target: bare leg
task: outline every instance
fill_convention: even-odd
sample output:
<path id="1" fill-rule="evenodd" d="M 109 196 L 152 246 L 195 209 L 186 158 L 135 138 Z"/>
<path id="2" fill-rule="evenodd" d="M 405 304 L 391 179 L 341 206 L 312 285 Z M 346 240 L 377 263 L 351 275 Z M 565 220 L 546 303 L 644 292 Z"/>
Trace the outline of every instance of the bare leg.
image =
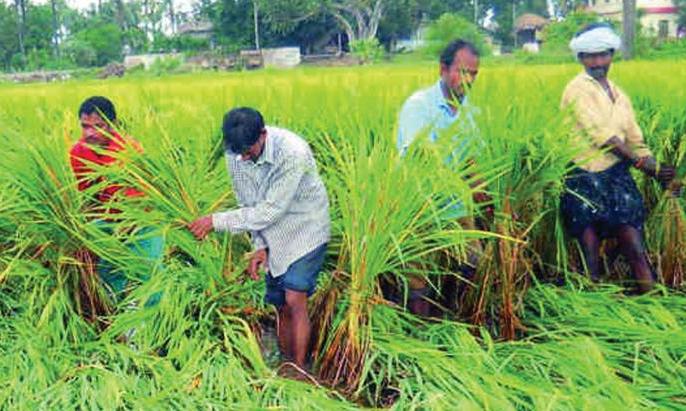
<path id="1" fill-rule="evenodd" d="M 652 272 L 646 256 L 641 234 L 637 229 L 628 225 L 620 227 L 616 233 L 620 249 L 622 253 L 628 261 L 641 292 L 648 292 L 653 288 L 654 282 Z"/>
<path id="2" fill-rule="evenodd" d="M 286 331 L 290 338 L 289 344 L 293 357 L 294 363 L 301 368 L 306 368 L 307 352 L 310 340 L 311 326 L 307 310 L 307 293 L 290 290 L 286 290 L 286 305 L 283 307 L 289 311 L 290 319 L 289 330 Z"/>
<path id="3" fill-rule="evenodd" d="M 286 305 L 284 305 L 278 309 L 278 338 L 279 348 L 283 357 L 287 361 L 291 361 L 293 358 L 293 351 L 291 342 L 292 338 L 292 333 L 290 313 Z"/>
<path id="4" fill-rule="evenodd" d="M 431 311 L 431 307 L 429 303 L 425 298 L 428 293 L 428 285 L 426 279 L 420 275 L 412 274 L 408 276 L 409 289 L 410 293 L 408 300 L 408 307 L 411 313 L 415 315 L 428 317 Z"/>
<path id="5" fill-rule="evenodd" d="M 408 305 L 411 313 L 418 316 L 429 317 L 431 312 L 431 308 L 429 302 L 425 298 L 421 297 L 411 298 Z"/>
<path id="6" fill-rule="evenodd" d="M 588 273 L 592 281 L 596 282 L 600 280 L 599 271 L 600 273 L 600 239 L 595 229 L 591 227 L 587 227 L 583 232 L 580 238 L 580 242 L 582 247 L 585 262 Z"/>

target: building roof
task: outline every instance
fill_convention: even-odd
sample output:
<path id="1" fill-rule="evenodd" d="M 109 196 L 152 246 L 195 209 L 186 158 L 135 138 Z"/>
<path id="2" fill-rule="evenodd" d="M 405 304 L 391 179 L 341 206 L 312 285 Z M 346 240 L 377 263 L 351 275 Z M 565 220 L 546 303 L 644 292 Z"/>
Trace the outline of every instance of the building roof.
<path id="1" fill-rule="evenodd" d="M 208 21 L 194 21 L 182 25 L 179 27 L 178 32 L 180 34 L 206 33 L 209 33 L 213 31 L 213 24 Z"/>
<path id="2" fill-rule="evenodd" d="M 540 29 L 548 24 L 548 20 L 540 15 L 529 13 L 525 13 L 518 17 L 515 22 L 515 27 L 516 31 L 528 30 L 535 29 Z"/>

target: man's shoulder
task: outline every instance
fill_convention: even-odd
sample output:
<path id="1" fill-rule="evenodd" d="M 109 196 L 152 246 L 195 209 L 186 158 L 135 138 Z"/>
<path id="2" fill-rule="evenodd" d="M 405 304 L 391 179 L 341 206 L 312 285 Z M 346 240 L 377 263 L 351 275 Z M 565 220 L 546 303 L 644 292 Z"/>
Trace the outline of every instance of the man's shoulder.
<path id="1" fill-rule="evenodd" d="M 407 98 L 403 106 L 403 109 L 409 108 L 420 107 L 424 107 L 434 99 L 434 95 L 436 92 L 436 85 L 431 85 L 433 86 L 425 87 L 416 91 Z"/>
<path id="2" fill-rule="evenodd" d="M 579 73 L 572 78 L 566 85 L 566 89 L 568 89 L 579 86 L 585 86 L 589 80 L 588 76 L 585 73 L 581 72 L 583 73 Z"/>
<path id="3" fill-rule="evenodd" d="M 587 85 L 588 80 L 584 73 L 580 73 L 570 80 L 565 87 L 562 96 L 562 103 L 568 103 L 577 98 L 581 94 L 588 84 Z"/>
<path id="4" fill-rule="evenodd" d="M 275 152 L 284 155 L 293 155 L 299 157 L 311 156 L 311 150 L 309 145 L 306 140 L 294 132 L 288 129 L 272 126 L 266 126 L 268 134 L 268 138 L 271 138 L 274 145 Z"/>
<path id="5" fill-rule="evenodd" d="M 92 151 L 88 146 L 85 141 L 81 138 L 75 142 L 71 147 L 69 152 L 71 156 L 80 157 L 86 155 Z"/>

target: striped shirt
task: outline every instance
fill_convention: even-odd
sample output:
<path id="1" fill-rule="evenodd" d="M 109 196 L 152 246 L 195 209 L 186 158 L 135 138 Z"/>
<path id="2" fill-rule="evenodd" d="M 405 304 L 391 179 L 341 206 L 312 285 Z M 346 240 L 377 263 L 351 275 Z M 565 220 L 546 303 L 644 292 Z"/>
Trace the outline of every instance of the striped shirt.
<path id="1" fill-rule="evenodd" d="M 226 156 L 228 169 L 240 208 L 212 215 L 214 230 L 235 233 L 250 232 L 256 250 L 268 248 L 268 263 L 271 274 L 276 277 L 284 274 L 292 263 L 330 240 L 329 202 L 325 187 L 317 171 L 317 167 L 309 145 L 300 137 L 288 130 L 267 126 L 267 136 L 263 151 L 257 161 L 241 160 L 240 156 L 227 151 Z"/>

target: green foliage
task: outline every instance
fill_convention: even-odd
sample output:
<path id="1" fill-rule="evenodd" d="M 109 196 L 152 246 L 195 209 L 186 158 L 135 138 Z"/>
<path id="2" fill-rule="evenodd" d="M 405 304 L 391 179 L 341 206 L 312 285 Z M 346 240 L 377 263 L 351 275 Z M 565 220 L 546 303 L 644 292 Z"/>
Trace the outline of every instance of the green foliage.
<path id="1" fill-rule="evenodd" d="M 675 0 L 674 2 L 675 4 L 678 8 L 678 16 L 679 14 L 678 24 L 682 27 L 686 27 L 686 0 Z"/>
<path id="2" fill-rule="evenodd" d="M 678 58 L 686 54 L 686 39 L 660 38 L 653 32 L 646 32 L 646 30 L 641 30 L 636 38 L 635 47 L 635 52 L 640 58 L 649 59 L 672 58 Z"/>
<path id="3" fill-rule="evenodd" d="M 542 49 L 545 53 L 556 54 L 561 54 L 566 53 L 572 55 L 568 45 L 575 33 L 588 24 L 599 21 L 599 17 L 596 14 L 579 10 L 569 13 L 563 21 L 553 22 L 545 27 L 542 33 L 543 44 Z"/>
<path id="4" fill-rule="evenodd" d="M 29 3 L 27 11 L 26 34 L 25 43 L 27 49 L 39 49 L 48 52 L 52 52 L 52 13 L 49 5 L 33 5 Z"/>
<path id="5" fill-rule="evenodd" d="M 105 24 L 97 24 L 78 33 L 73 37 L 78 40 L 89 45 L 95 53 L 95 64 L 101 66 L 113 61 L 117 61 L 121 59 L 122 53 L 122 34 L 120 29 L 114 24 L 109 23 Z"/>
<path id="6" fill-rule="evenodd" d="M 183 57 L 166 57 L 164 58 L 157 58 L 152 64 L 149 69 L 150 72 L 157 76 L 179 72 L 183 63 Z"/>
<path id="7" fill-rule="evenodd" d="M 433 58 L 437 58 L 445 47 L 452 41 L 459 38 L 472 42 L 483 56 L 488 56 L 491 52 L 485 41 L 484 36 L 475 25 L 463 17 L 455 14 L 444 14 L 428 28 L 426 36 L 426 45 L 424 50 L 427 55 Z"/>
<path id="8" fill-rule="evenodd" d="M 94 47 L 87 41 L 78 38 L 70 41 L 65 45 L 63 51 L 67 57 L 78 66 L 83 67 L 88 67 L 95 66 L 97 62 L 97 53 Z"/>
<path id="9" fill-rule="evenodd" d="M 203 14 L 207 16 L 212 22 L 217 33 L 217 41 L 219 45 L 232 52 L 245 48 L 249 48 L 254 45 L 253 10 L 252 1 L 248 0 L 221 0 L 216 2 L 203 3 Z"/>
<path id="10" fill-rule="evenodd" d="M 384 49 L 377 38 L 372 38 L 370 39 L 364 39 L 352 41 L 350 44 L 351 53 L 361 61 L 361 63 L 371 63 L 380 61 L 383 57 L 385 53 Z"/>
<path id="11" fill-rule="evenodd" d="M 417 7 L 416 0 L 398 0 L 387 3 L 385 11 L 385 16 L 380 22 L 377 36 L 382 44 L 389 50 L 393 42 L 401 38 L 408 38 L 412 36 L 417 29 L 420 22 L 416 18 Z"/>
<path id="12" fill-rule="evenodd" d="M 167 50 L 172 49 L 176 50 L 180 52 L 194 52 L 198 51 L 207 50 L 210 48 L 210 42 L 208 39 L 196 38 L 189 36 L 184 36 L 182 35 L 169 39 L 166 47 L 162 46 L 161 48 Z"/>
<path id="13" fill-rule="evenodd" d="M 686 294 L 661 287 L 651 295 L 633 296 L 618 285 L 592 284 L 565 269 L 573 259 L 557 218 L 557 200 L 570 153 L 558 103 L 564 86 L 580 69 L 578 65 L 483 68 L 469 98 L 481 110 L 476 119 L 485 145 L 469 149 L 479 164 L 452 171 L 443 160 L 452 140 L 443 134 L 433 146 L 420 139 L 402 160 L 394 149 L 398 108 L 412 92 L 436 81 L 435 65 L 422 66 L 395 66 L 250 72 L 30 85 L 1 84 L 0 135 L 5 149 L 0 161 L 0 387 L 0 409 L 263 409 L 344 410 L 368 406 L 401 410 L 493 409 L 504 410 L 684 409 L 686 385 Z M 263 283 L 244 279 L 249 238 L 214 233 L 198 243 L 184 226 L 196 217 L 236 206 L 222 156 L 219 129 L 223 112 L 238 105 L 254 106 L 264 113 L 268 123 L 292 129 L 310 142 L 330 197 L 333 235 L 319 290 L 313 298 L 317 371 L 341 383 L 333 388 L 290 381 L 278 377 L 261 351 L 262 320 L 273 321 L 273 312 L 262 303 Z M 66 154 L 81 132 L 75 111 L 85 96 L 108 95 L 116 104 L 126 132 L 141 141 L 145 154 L 127 153 L 120 158 L 125 167 L 101 175 L 144 189 L 145 197 L 118 203 L 123 229 L 112 236 L 97 230 L 85 208 L 92 194 L 77 192 Z M 683 61 L 621 63 L 612 67 L 612 78 L 631 96 L 648 144 L 662 161 L 679 161 L 686 153 Z M 481 237 L 488 254 L 476 278 L 463 284 L 469 296 L 483 297 L 482 318 L 452 312 L 440 319 L 422 320 L 404 310 L 403 288 L 411 274 L 426 275 L 433 281 L 460 276 L 459 270 L 435 261 L 436 254 L 459 259 L 467 243 Z M 83 285 L 98 278 L 84 271 L 73 255 L 84 247 L 111 260 L 135 283 L 127 298 L 97 319 L 109 325 L 84 320 Z M 648 250 L 662 278 L 667 270 L 667 257 L 684 249 L 686 229 L 669 231 L 683 218 L 683 199 L 664 199 L 660 186 L 638 177 L 650 214 Z M 461 200 L 473 211 L 469 176 L 475 170 L 485 177 L 488 190 L 494 197 L 495 219 L 488 233 L 466 230 L 446 214 L 439 197 Z M 165 270 L 153 271 L 151 281 L 142 284 L 135 278 L 151 271 L 122 242 L 129 240 L 128 227 L 153 224 L 166 236 Z M 510 313 L 518 318 L 517 341 L 503 342 L 498 331 Z M 162 289 L 164 298 L 158 307 L 134 308 L 132 303 Z M 386 298 L 378 283 L 389 278 L 399 283 L 400 299 Z M 463 311 L 480 304 L 480 297 L 458 300 Z M 132 327 L 138 329 L 128 345 L 117 339 Z M 543 283 L 565 279 L 563 287 Z"/>
<path id="14" fill-rule="evenodd" d="M 11 9 L 4 2 L 0 4 L 0 60 L 4 70 L 9 69 L 13 55 L 17 52 L 18 48 L 17 20 L 15 15 Z"/>

